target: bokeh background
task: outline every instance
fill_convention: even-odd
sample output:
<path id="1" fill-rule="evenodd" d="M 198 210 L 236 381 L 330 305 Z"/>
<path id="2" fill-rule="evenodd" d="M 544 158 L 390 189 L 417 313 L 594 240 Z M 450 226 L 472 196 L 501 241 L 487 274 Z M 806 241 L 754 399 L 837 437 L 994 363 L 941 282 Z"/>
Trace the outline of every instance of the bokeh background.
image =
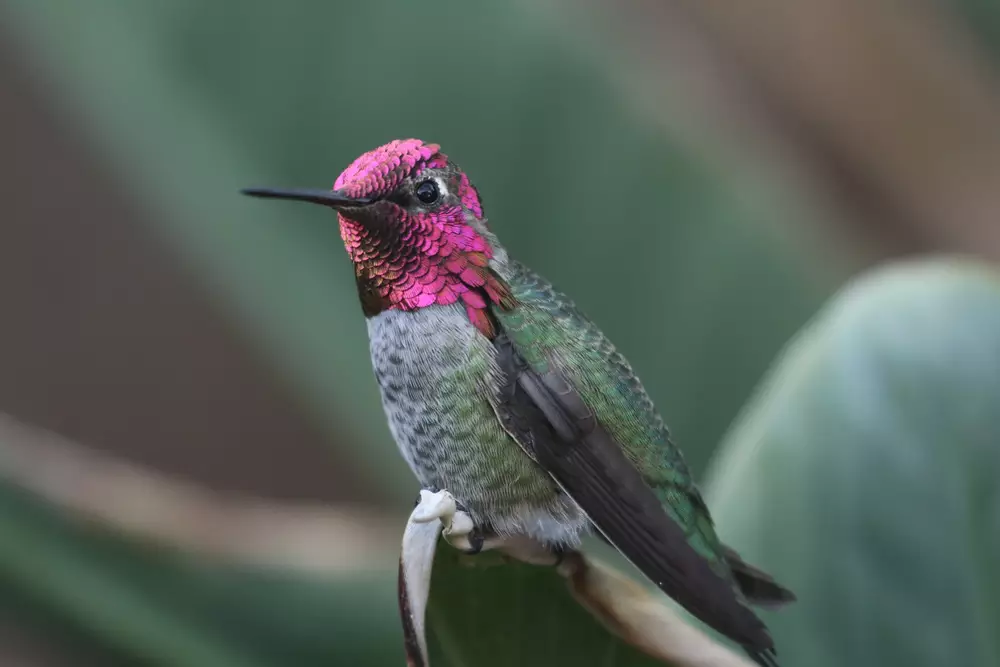
<path id="1" fill-rule="evenodd" d="M 292 1 L 285 2 L 3 0 L 0 4 L 0 305 L 0 630 L 0 662 L 6 665 L 390 665 L 403 661 L 394 604 L 398 537 L 417 490 L 384 425 L 349 264 L 332 214 L 305 206 L 263 204 L 237 195 L 245 185 L 328 186 L 354 157 L 391 139 L 413 136 L 437 143 L 472 175 L 495 229 L 514 254 L 573 295 L 635 365 L 716 505 L 726 538 L 807 594 L 775 627 L 794 664 L 979 664 L 1000 664 L 999 615 L 995 592 L 1000 523 L 995 478 L 966 479 L 953 470 L 968 442 L 995 463 L 1000 339 L 992 264 L 1000 255 L 1000 5 L 982 0 L 714 0 Z M 895 625 L 884 619 L 881 569 L 848 594 L 809 584 L 871 566 L 863 549 L 875 544 L 880 564 L 901 573 L 893 603 L 922 612 Z M 828 388 L 851 370 L 843 405 L 828 397 L 797 406 L 809 389 L 754 393 L 767 372 L 791 386 L 826 363 L 814 386 Z M 830 351 L 787 370 L 786 343 L 823 311 L 802 337 L 832 321 Z M 850 449 L 854 468 L 830 483 L 804 483 L 808 472 L 842 470 L 822 456 Z M 933 543 L 976 544 L 974 555 L 942 553 L 907 571 L 936 532 Z M 845 409 L 777 434 L 767 424 L 835 404 Z M 925 389 L 901 420 L 914 434 L 889 433 L 880 418 Z M 967 257 L 929 267 L 882 268 L 899 260 L 948 254 Z M 939 426 L 933 441 L 950 447 L 931 456 L 912 444 Z M 903 470 L 908 481 L 895 491 L 871 470 Z M 753 395 L 767 417 L 733 423 Z M 837 517 L 804 510 L 851 498 Z M 900 512 L 865 524 L 892 495 Z M 892 382 L 882 382 L 882 352 L 891 356 Z M 917 514 L 923 503 L 958 515 Z M 947 662 L 959 644 L 971 661 Z M 795 640 L 823 629 L 826 639 Z"/>

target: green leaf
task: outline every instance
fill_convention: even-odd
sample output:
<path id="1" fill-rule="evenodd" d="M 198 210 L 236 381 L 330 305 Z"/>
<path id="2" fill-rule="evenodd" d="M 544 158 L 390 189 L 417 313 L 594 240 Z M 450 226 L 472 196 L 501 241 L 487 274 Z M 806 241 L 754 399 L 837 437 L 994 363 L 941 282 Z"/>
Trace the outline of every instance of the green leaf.
<path id="1" fill-rule="evenodd" d="M 814 308 L 823 290 L 799 278 L 802 267 L 791 248 L 761 226 L 788 215 L 781 198 L 750 197 L 697 155 L 625 106 L 600 50 L 583 57 L 555 38 L 563 21 L 524 2 L 470 3 L 459 0 L 365 2 L 241 2 L 237 21 L 229 4 L 181 0 L 164 3 L 124 3 L 119 0 L 12 0 L 0 9 L 53 98 L 108 163 L 124 190 L 149 212 L 156 234 L 205 285 L 331 435 L 402 508 L 417 491 L 389 436 L 368 358 L 366 334 L 349 263 L 330 212 L 303 206 L 277 206 L 239 196 L 238 188 L 259 184 L 322 186 L 361 153 L 395 137 L 415 136 L 437 142 L 464 167 L 482 194 L 493 226 L 515 255 L 571 294 L 601 325 L 640 372 L 695 468 L 699 470 L 771 355 Z"/>
<path id="2" fill-rule="evenodd" d="M 64 646 L 77 646 L 100 657 L 93 664 L 152 665 L 159 667 L 245 667 L 353 665 L 373 667 L 403 663 L 403 652 L 396 608 L 395 581 L 392 572 L 356 573 L 333 579 L 229 566 L 130 541 L 95 527 L 71 520 L 39 500 L 6 486 L 0 486 L 0 613 L 43 625 Z"/>
<path id="3" fill-rule="evenodd" d="M 516 665 L 526 667 L 551 667 L 555 665 L 583 665 L 598 667 L 663 667 L 663 663 L 645 655 L 610 633 L 573 598 L 564 579 L 552 568 L 506 560 L 494 552 L 469 557 L 442 542 L 435 559 L 428 618 L 431 667 L 483 667 Z"/>
<path id="4" fill-rule="evenodd" d="M 903 265 L 875 272 L 851 285 L 797 338 L 727 440 L 711 480 L 710 501 L 722 536 L 751 561 L 769 571 L 798 593 L 798 603 L 768 616 L 784 665 L 875 667 L 1000 664 L 1000 445 L 1000 278 L 990 269 L 953 260 Z"/>
<path id="5" fill-rule="evenodd" d="M 359 153 L 397 136 L 418 136 L 441 143 L 474 177 L 494 224 L 513 252 L 574 295 L 638 367 L 696 468 L 706 460 L 725 423 L 776 348 L 813 307 L 821 290 L 803 281 L 792 250 L 759 230 L 759 221 L 781 219 L 783 206 L 745 197 L 672 137 L 639 120 L 598 67 L 557 45 L 552 28 L 522 2 L 244 2 L 238 6 L 194 0 L 146 3 L 11 0 L 0 9 L 41 87 L 154 223 L 153 230 L 261 351 L 343 452 L 360 460 L 386 495 L 408 503 L 417 489 L 389 438 L 368 359 L 364 325 L 336 225 L 324 211 L 263 205 L 239 197 L 238 188 L 256 184 L 323 186 Z M 0 494 L 0 593 L 22 593 L 53 619 L 52 628 L 72 627 L 116 654 L 180 665 L 253 659 L 273 664 L 397 664 L 401 655 L 391 576 L 370 584 L 374 599 L 359 594 L 361 583 L 300 581 L 183 562 L 84 532 L 5 493 Z M 514 595 L 518 585 L 563 586 L 532 572 L 494 587 L 496 596 Z M 529 630 L 546 628 L 545 608 L 531 597 L 511 608 L 533 620 Z M 605 659 L 590 617 L 576 641 L 597 651 L 580 662 Z M 585 612 L 560 597 L 570 619 Z M 594 193 L 633 193 L 600 202 Z M 59 570 L 59 585 L 38 573 Z M 440 85 L 427 85 L 427 72 L 438 75 Z"/>

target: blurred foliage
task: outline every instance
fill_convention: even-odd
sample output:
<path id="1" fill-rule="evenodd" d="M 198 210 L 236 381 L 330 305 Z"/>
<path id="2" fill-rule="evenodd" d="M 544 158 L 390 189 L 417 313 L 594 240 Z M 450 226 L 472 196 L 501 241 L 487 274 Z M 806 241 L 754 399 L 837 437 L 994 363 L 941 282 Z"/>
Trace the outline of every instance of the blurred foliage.
<path id="1" fill-rule="evenodd" d="M 162 546 L 137 543 L 90 525 L 77 523 L 25 494 L 0 489 L 0 618 L 7 613 L 36 624 L 67 645 L 79 647 L 85 665 L 154 665 L 164 667 L 260 667 L 278 665 L 400 665 L 404 659 L 397 613 L 394 572 L 348 572 L 336 579 L 240 568 L 162 550 Z"/>
<path id="2" fill-rule="evenodd" d="M 507 561 L 495 553 L 482 553 L 472 557 L 463 555 L 442 541 L 435 560 L 427 622 L 431 665 L 521 666 L 526 667 L 558 665 L 614 665 L 634 667 L 653 667 L 664 663 L 649 657 L 615 637 L 573 598 L 565 581 L 552 568 Z"/>
<path id="3" fill-rule="evenodd" d="M 999 498 L 995 482 L 1000 465 L 992 434 L 1000 331 L 1000 276 L 980 266 L 957 261 L 906 265 L 876 272 L 850 286 L 798 337 L 729 436 L 708 486 L 720 533 L 747 558 L 775 573 L 800 596 L 795 606 L 767 616 L 786 664 L 839 665 L 952 664 L 996 664 L 994 599 L 1000 588 L 993 564 L 1000 555 L 995 527 Z M 44 606 L 60 625 L 99 639 L 106 648 L 156 664 L 324 664 L 334 657 L 356 664 L 388 664 L 400 658 L 391 574 L 371 581 L 316 582 L 297 577 L 228 571 L 118 541 L 71 523 L 9 493 L 2 502 L 0 564 L 5 587 Z M 434 664 L 551 664 L 555 654 L 566 664 L 580 664 L 573 656 L 599 656 L 610 664 L 645 664 L 649 660 L 620 645 L 570 600 L 561 581 L 548 569 L 517 565 L 494 570 L 495 554 L 468 559 L 445 547 L 438 558 L 430 620 Z"/>
<path id="4" fill-rule="evenodd" d="M 951 0 L 948 4 L 952 5 L 965 20 L 965 26 L 977 35 L 980 39 L 977 45 L 985 48 L 991 54 L 994 61 L 1000 62 L 1000 5 L 993 0 Z"/>
<path id="5" fill-rule="evenodd" d="M 574 295 L 638 367 L 697 470 L 702 469 L 715 443 L 774 353 L 817 304 L 824 290 L 803 279 L 792 249 L 761 230 L 761 222 L 781 219 L 781 212 L 738 190 L 661 131 L 641 123 L 593 64 L 572 54 L 552 38 L 552 28 L 517 2 L 472 5 L 455 0 L 418 3 L 246 2 L 236 12 L 229 3 L 184 0 L 159 5 L 9 0 L 33 59 L 53 81 L 52 91 L 71 117 L 89 131 L 141 205 L 154 212 L 162 233 L 204 278 L 324 423 L 345 454 L 361 458 L 399 499 L 410 502 L 414 486 L 388 434 L 366 354 L 367 340 L 349 267 L 332 214 L 302 206 L 269 206 L 237 196 L 238 188 L 254 184 L 324 186 L 359 154 L 395 137 L 414 136 L 437 142 L 472 175 L 496 230 L 516 255 Z"/>
<path id="6" fill-rule="evenodd" d="M 996 412 L 1000 391 L 1000 276 L 981 266 L 952 262 L 906 265 L 877 272 L 851 286 L 797 339 L 724 445 L 710 483 L 710 502 L 721 532 L 754 563 L 780 574 L 800 598 L 793 608 L 766 617 L 787 663 L 820 667 L 840 665 L 1000 665 L 1000 646 L 997 642 L 1000 546 L 1000 490 L 996 484 L 1000 471 Z"/>
<path id="7" fill-rule="evenodd" d="M 336 226 L 330 214 L 306 206 L 271 207 L 239 198 L 237 189 L 252 184 L 324 186 L 355 156 L 394 137 L 415 136 L 438 143 L 472 174 L 496 229 L 515 254 L 574 295 L 636 365 L 696 471 L 701 471 L 730 421 L 780 347 L 829 291 L 828 280 L 805 269 L 816 262 L 765 230 L 787 215 L 773 199 L 749 196 L 688 151 L 691 144 L 643 123 L 591 59 L 568 53 L 525 3 L 401 2 L 199 2 L 141 3 L 8 0 L 0 10 L 66 119 L 91 141 L 170 243 L 329 432 L 332 444 L 369 467 L 387 497 L 408 502 L 416 489 L 386 430 L 368 361 L 366 334 Z M 997 593 L 995 523 L 989 532 L 997 462 L 989 453 L 989 403 L 996 404 L 995 281 L 980 272 L 904 271 L 859 285 L 806 332 L 731 437 L 711 488 L 718 521 L 725 538 L 798 592 L 799 604 L 769 618 L 787 664 L 997 664 L 999 651 L 983 634 L 997 623 L 988 592 Z M 168 554 L 75 524 L 17 493 L 0 487 L 0 608 L 100 652 L 99 664 L 226 665 L 400 664 L 394 573 L 333 581 L 238 570 Z M 512 589 L 468 594 L 468 580 L 437 583 L 469 608 L 491 603 L 552 618 L 552 611 Z M 545 627 L 530 626 L 522 645 L 490 645 L 490 651 L 555 651 Z M 999 35 L 997 4 L 967 0 L 965 7 L 984 27 L 980 34 Z M 599 652 L 603 634 L 586 631 L 574 650 Z M 474 615 L 462 613 L 448 632 L 475 635 Z M 527 574 L 523 584 L 541 597 L 550 585 Z M 591 624 L 589 618 L 559 606 L 559 614 Z"/>

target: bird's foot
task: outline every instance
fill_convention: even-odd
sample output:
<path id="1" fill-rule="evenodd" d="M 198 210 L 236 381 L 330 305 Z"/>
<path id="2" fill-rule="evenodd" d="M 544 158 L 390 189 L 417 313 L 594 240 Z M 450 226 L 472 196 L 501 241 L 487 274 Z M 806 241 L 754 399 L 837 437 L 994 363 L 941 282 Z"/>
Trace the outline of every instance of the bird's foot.
<path id="1" fill-rule="evenodd" d="M 416 508 L 410 519 L 418 523 L 440 520 L 443 527 L 442 534 L 453 547 L 468 555 L 475 555 L 485 551 L 498 550 L 509 556 L 526 563 L 538 565 L 558 566 L 570 550 L 543 544 L 535 539 L 522 535 L 500 536 L 475 524 L 469 511 L 448 491 L 435 488 L 421 489 Z"/>
<path id="2" fill-rule="evenodd" d="M 439 519 L 443 526 L 442 534 L 452 546 L 469 555 L 474 555 L 501 546 L 503 541 L 497 536 L 487 537 L 482 529 L 475 524 L 468 510 L 447 491 L 434 488 L 421 489 L 416 505 L 424 508 L 413 520 L 423 522 Z"/>
<path id="3" fill-rule="evenodd" d="M 467 555 L 476 555 L 485 550 L 491 550 L 500 545 L 499 538 L 492 538 L 488 541 L 482 529 L 474 523 L 468 513 L 460 509 L 456 513 L 450 525 L 446 523 L 442 532 L 446 540 L 453 546 Z"/>

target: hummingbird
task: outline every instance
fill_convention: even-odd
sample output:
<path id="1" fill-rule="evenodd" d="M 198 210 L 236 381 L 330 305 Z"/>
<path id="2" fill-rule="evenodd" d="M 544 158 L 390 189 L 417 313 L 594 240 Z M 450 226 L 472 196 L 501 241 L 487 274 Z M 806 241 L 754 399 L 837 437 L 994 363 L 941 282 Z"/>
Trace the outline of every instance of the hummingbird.
<path id="1" fill-rule="evenodd" d="M 391 434 L 423 489 L 447 489 L 470 516 L 481 535 L 530 537 L 555 551 L 578 547 L 583 536 L 592 531 L 609 543 L 654 584 L 700 620 L 737 643 L 761 666 L 777 666 L 775 642 L 751 606 L 778 607 L 795 596 L 719 540 L 709 511 L 669 430 L 628 361 L 569 297 L 509 254 L 486 219 L 480 195 L 465 173 L 434 144 L 410 139 L 393 141 L 360 156 L 338 176 L 331 190 L 247 188 L 244 195 L 304 201 L 328 207 L 337 212 L 341 236 L 353 265 L 361 309 L 366 319 L 372 364 Z"/>

